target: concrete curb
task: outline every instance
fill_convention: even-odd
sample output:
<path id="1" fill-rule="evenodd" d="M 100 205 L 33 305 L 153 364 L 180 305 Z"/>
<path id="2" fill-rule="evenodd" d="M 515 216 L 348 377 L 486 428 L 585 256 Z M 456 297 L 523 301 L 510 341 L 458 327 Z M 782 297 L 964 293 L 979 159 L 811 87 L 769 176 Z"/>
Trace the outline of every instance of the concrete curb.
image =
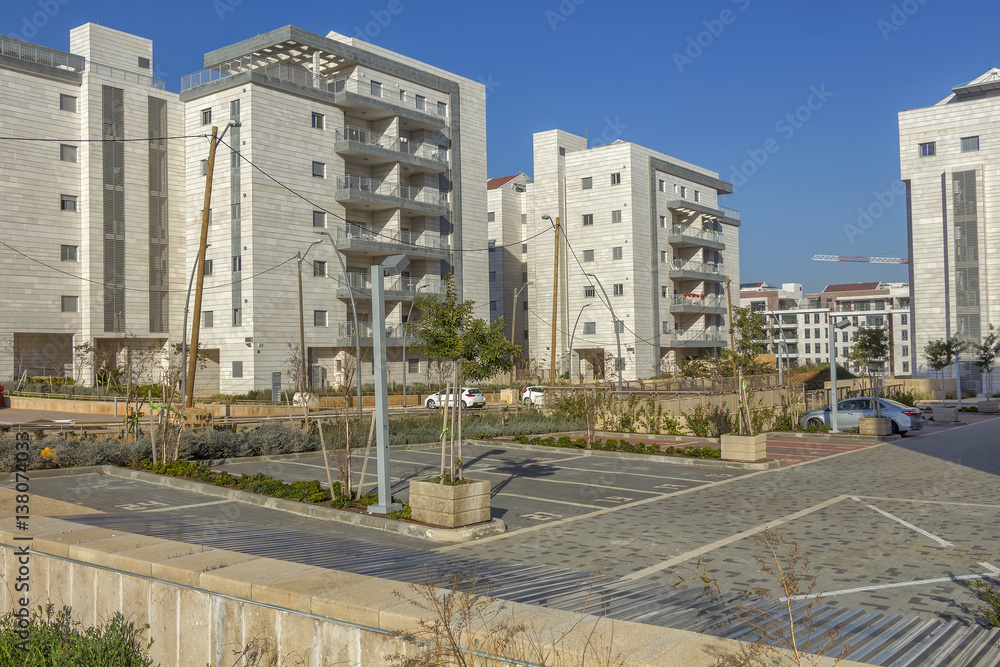
<path id="1" fill-rule="evenodd" d="M 806 438 L 834 442 L 840 440 L 860 440 L 869 441 L 890 442 L 902 439 L 900 435 L 876 436 L 843 433 L 837 434 L 824 433 L 820 432 L 815 433 L 784 431 L 778 432 L 768 432 L 768 436 L 778 440 L 785 438 L 797 438 L 802 439 Z"/>
<path id="2" fill-rule="evenodd" d="M 554 450 L 569 451 L 578 456 L 590 456 L 602 458 L 648 462 L 657 462 L 669 465 L 704 465 L 713 467 L 759 471 L 780 468 L 780 463 L 774 459 L 764 462 L 747 463 L 714 459 L 701 459 L 631 453 L 627 452 L 611 452 L 571 448 L 554 447 L 513 442 L 489 440 L 475 440 L 470 439 L 469 443 L 484 446 L 501 446 L 512 449 L 518 449 L 541 452 L 545 451 L 550 452 Z"/>
<path id="3" fill-rule="evenodd" d="M 114 477 L 145 482 L 223 499 L 246 503 L 317 519 L 376 529 L 416 538 L 445 543 L 465 542 L 506 532 L 506 525 L 501 519 L 493 519 L 487 523 L 455 529 L 444 528 L 406 522 L 373 515 L 362 514 L 285 499 L 270 497 L 239 490 L 215 486 L 191 480 L 160 475 L 113 466 L 92 466 L 84 468 L 76 468 L 29 471 L 31 477 L 64 477 L 98 473 Z M 14 473 L 9 473 L 7 482 L 14 479 Z"/>

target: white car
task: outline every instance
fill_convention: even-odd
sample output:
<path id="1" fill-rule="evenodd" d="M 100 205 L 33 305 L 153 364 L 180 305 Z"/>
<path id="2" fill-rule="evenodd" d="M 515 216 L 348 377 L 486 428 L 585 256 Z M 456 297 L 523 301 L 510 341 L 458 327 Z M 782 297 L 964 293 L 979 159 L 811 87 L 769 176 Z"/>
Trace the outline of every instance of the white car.
<path id="1" fill-rule="evenodd" d="M 526 405 L 535 405 L 543 401 L 544 401 L 543 394 L 544 388 L 540 386 L 529 386 L 522 391 L 521 398 L 521 402 Z"/>
<path id="2" fill-rule="evenodd" d="M 486 399 L 480 389 L 469 387 L 462 387 L 461 392 L 462 408 L 467 408 L 478 407 L 483 408 L 486 404 Z M 425 401 L 425 406 L 430 409 L 436 409 L 446 404 L 452 406 L 452 399 L 451 397 L 454 393 L 454 388 L 447 391 L 443 390 L 435 394 L 430 395 Z"/>

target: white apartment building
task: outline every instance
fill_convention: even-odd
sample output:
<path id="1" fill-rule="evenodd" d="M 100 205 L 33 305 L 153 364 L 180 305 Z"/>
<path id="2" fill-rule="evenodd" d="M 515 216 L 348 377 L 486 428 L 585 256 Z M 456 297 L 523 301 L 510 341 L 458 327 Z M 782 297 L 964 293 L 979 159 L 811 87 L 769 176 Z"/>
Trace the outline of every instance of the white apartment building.
<path id="1" fill-rule="evenodd" d="M 184 141 L 164 139 L 184 134 L 183 110 L 177 94 L 164 91 L 164 82 L 153 77 L 153 50 L 151 41 L 95 24 L 86 24 L 70 31 L 70 50 L 63 52 L 0 36 L 0 135 L 30 141 L 0 141 L 0 235 L 4 285 L 0 292 L 0 377 L 58 375 L 92 383 L 94 371 L 73 349 L 89 343 L 110 359 L 120 353 L 125 336 L 133 346 L 161 349 L 178 335 L 185 287 L 184 250 Z"/>
<path id="2" fill-rule="evenodd" d="M 65 145 L 0 142 L 5 167 L 0 182 L 6 207 L 2 225 L 5 257 L 17 257 L 19 272 L 7 281 L 0 305 L 0 335 L 29 350 L 30 374 L 69 374 L 73 344 L 112 341 L 125 332 L 158 346 L 179 342 L 185 299 L 198 252 L 212 126 L 227 130 L 218 150 L 214 169 L 200 337 L 209 365 L 199 372 L 198 393 L 237 393 L 271 387 L 273 372 L 288 373 L 299 336 L 298 252 L 302 253 L 305 344 L 313 385 L 337 384 L 354 364 L 356 340 L 361 339 L 361 381 L 372 381 L 372 326 L 386 327 L 391 380 L 424 380 L 428 362 L 404 350 L 403 328 L 416 295 L 443 293 L 442 275 L 454 273 L 460 298 L 476 300 L 476 317 L 488 317 L 486 194 L 485 86 L 334 31 L 324 36 L 287 26 L 205 54 L 205 69 L 184 77 L 179 97 L 151 77 L 152 43 L 92 23 L 72 31 L 70 54 L 4 39 L 0 72 L 4 113 L 0 123 L 4 136 L 80 138 Z M 372 322 L 370 267 L 395 254 L 406 254 L 410 264 L 400 276 L 386 278 L 386 321 Z M 85 139 L 140 139 L 153 136 L 189 136 L 185 141 L 87 143 Z M 13 376 L 12 356 L 4 355 L 4 373 Z M 350 303 L 356 301 L 357 329 Z"/>
<path id="3" fill-rule="evenodd" d="M 727 345 L 725 285 L 730 278 L 734 289 L 739 285 L 739 212 L 720 206 L 719 197 L 732 192 L 732 185 L 719 179 L 717 173 L 623 140 L 590 149 L 585 138 L 555 129 L 533 135 L 534 182 L 527 186 L 526 226 L 528 281 L 532 281 L 527 320 L 532 358 L 540 370 L 548 370 L 554 352 L 557 374 L 566 377 L 615 377 L 615 358 L 624 379 L 649 378 L 674 369 L 684 357 L 714 354 Z M 553 323 L 554 243 L 551 220 L 561 219 L 557 308 Z M 616 327 L 621 341 L 621 357 L 617 352 Z M 553 324 L 557 343 L 552 351 Z"/>
<path id="4" fill-rule="evenodd" d="M 515 175 L 491 179 L 487 183 L 487 214 L 489 258 L 490 320 L 494 321 L 503 316 L 507 337 L 522 347 L 522 356 L 518 363 L 523 364 L 530 357 L 528 329 L 528 301 L 530 289 L 527 276 L 527 241 L 524 234 L 527 224 L 527 189 L 532 180 L 522 173 Z"/>
<path id="5" fill-rule="evenodd" d="M 899 132 L 901 176 L 907 187 L 907 214 L 913 315 L 911 327 L 911 366 L 921 374 L 929 373 L 921 351 L 929 341 L 960 335 L 965 341 L 980 342 L 990 323 L 1000 324 L 1000 292 L 991 292 L 990 268 L 1000 254 L 1000 199 L 990 185 L 1000 179 L 1000 69 L 994 68 L 971 82 L 953 87 L 951 94 L 933 106 L 899 113 Z M 968 358 L 963 361 L 962 387 L 982 391 L 980 373 Z"/>
<path id="6" fill-rule="evenodd" d="M 820 293 L 803 296 L 802 284 L 785 282 L 780 289 L 762 282 L 741 285 L 740 305 L 764 314 L 773 333 L 769 335 L 766 352 L 778 355 L 779 341 L 783 340 L 789 364 L 793 367 L 830 362 L 829 313 L 834 312 L 836 318 L 848 318 L 850 326 L 836 331 L 837 340 L 832 342 L 837 363 L 846 368 L 854 368 L 848 358 L 851 340 L 859 328 L 870 326 L 886 327 L 891 345 L 885 369 L 894 377 L 912 375 L 909 294 L 909 286 L 905 283 L 886 283 L 873 282 L 829 285 Z"/>

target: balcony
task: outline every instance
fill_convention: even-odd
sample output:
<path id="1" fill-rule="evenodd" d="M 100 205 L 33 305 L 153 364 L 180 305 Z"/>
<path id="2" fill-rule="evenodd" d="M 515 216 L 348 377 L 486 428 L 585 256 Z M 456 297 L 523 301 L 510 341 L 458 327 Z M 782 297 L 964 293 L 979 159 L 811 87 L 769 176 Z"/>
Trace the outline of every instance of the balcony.
<path id="1" fill-rule="evenodd" d="M 428 231 L 418 232 L 407 230 L 390 230 L 374 231 L 362 226 L 352 224 L 337 228 L 338 247 L 341 251 L 370 257 L 397 254 L 405 254 L 411 257 L 436 260 L 448 259 L 450 252 L 449 236 L 442 237 L 437 233 Z"/>
<path id="2" fill-rule="evenodd" d="M 345 175 L 337 178 L 336 200 L 346 206 L 374 210 L 397 208 L 412 215 L 428 215 L 435 216 L 446 215 L 449 211 L 448 194 L 437 189 L 425 187 L 421 188 L 384 182 L 361 176 Z"/>
<path id="3" fill-rule="evenodd" d="M 411 301 L 418 296 L 434 295 L 439 297 L 445 295 L 445 283 L 435 276 L 427 276 L 419 280 L 397 276 L 391 281 L 387 281 L 384 287 L 385 301 Z M 343 276 L 338 278 L 337 297 L 346 300 L 350 300 L 352 291 L 355 300 L 371 300 L 371 286 L 370 275 L 366 273 L 348 272 L 346 282 Z"/>
<path id="4" fill-rule="evenodd" d="M 710 328 L 697 331 L 674 331 L 672 335 L 668 338 L 667 346 L 675 348 L 705 348 L 724 347 L 727 341 L 725 331 L 718 327 L 710 327 Z"/>
<path id="5" fill-rule="evenodd" d="M 727 309 L 727 304 L 723 301 L 722 297 L 717 295 L 709 296 L 693 295 L 689 294 L 687 295 L 675 295 L 669 311 L 674 314 L 719 314 L 724 313 Z"/>
<path id="6" fill-rule="evenodd" d="M 371 322 L 360 322 L 356 330 L 353 322 L 339 323 L 336 347 L 350 348 L 354 346 L 359 332 L 361 346 L 373 346 L 373 328 Z M 387 346 L 402 346 L 403 342 L 404 328 L 402 324 L 385 324 Z"/>
<path id="7" fill-rule="evenodd" d="M 365 162 L 367 167 L 399 162 L 410 165 L 414 172 L 442 173 L 448 170 L 446 149 L 433 145 L 411 142 L 392 136 L 371 131 L 367 129 L 347 126 L 335 130 L 335 151 L 342 157 Z"/>
<path id="8" fill-rule="evenodd" d="M 698 225 L 686 226 L 673 224 L 668 235 L 668 241 L 671 245 L 679 247 L 702 247 L 717 250 L 725 250 L 726 246 L 722 239 L 722 233 L 714 230 L 705 229 Z"/>
<path id="9" fill-rule="evenodd" d="M 693 261 L 684 262 L 677 260 L 672 260 L 669 264 L 669 269 L 668 274 L 671 279 L 680 280 L 695 280 L 709 282 L 724 282 L 726 278 L 724 271 L 724 265 L 721 263 L 717 263 Z"/>
<path id="10" fill-rule="evenodd" d="M 736 210 L 723 207 L 717 208 L 712 207 L 700 202 L 686 199 L 676 199 L 667 202 L 667 206 L 671 211 L 680 213 L 689 216 L 699 215 L 718 219 L 722 222 L 736 226 L 740 226 L 740 212 Z"/>

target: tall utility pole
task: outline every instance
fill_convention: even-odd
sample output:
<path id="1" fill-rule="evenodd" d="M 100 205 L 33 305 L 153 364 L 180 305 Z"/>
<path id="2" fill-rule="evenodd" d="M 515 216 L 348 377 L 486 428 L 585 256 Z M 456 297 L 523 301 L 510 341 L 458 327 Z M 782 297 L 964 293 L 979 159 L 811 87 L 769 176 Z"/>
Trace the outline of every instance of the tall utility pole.
<path id="1" fill-rule="evenodd" d="M 202 222 L 196 274 L 196 288 L 192 327 L 192 331 L 187 372 L 186 394 L 184 398 L 184 407 L 189 408 L 193 407 L 193 397 L 199 340 L 204 274 L 204 266 L 206 251 L 211 203 L 212 184 L 217 143 L 218 128 L 214 125 L 211 130 L 210 147 L 206 177 L 206 182 L 202 216 Z"/>
<path id="2" fill-rule="evenodd" d="M 302 279 L 302 263 L 305 257 L 314 246 L 322 242 L 320 239 L 310 244 L 304 256 L 301 251 L 297 252 L 298 280 L 299 316 L 300 332 L 300 382 L 299 391 L 305 393 L 309 386 L 307 370 L 307 365 L 306 350 L 304 336 L 304 313 Z"/>
<path id="3" fill-rule="evenodd" d="M 557 215 L 554 222 L 555 232 L 554 265 L 553 298 L 551 343 L 550 352 L 550 384 L 554 386 L 556 382 L 556 341 L 558 306 L 558 297 L 560 240 L 560 219 Z M 547 219 L 552 223 L 552 218 L 546 214 L 542 219 Z"/>

